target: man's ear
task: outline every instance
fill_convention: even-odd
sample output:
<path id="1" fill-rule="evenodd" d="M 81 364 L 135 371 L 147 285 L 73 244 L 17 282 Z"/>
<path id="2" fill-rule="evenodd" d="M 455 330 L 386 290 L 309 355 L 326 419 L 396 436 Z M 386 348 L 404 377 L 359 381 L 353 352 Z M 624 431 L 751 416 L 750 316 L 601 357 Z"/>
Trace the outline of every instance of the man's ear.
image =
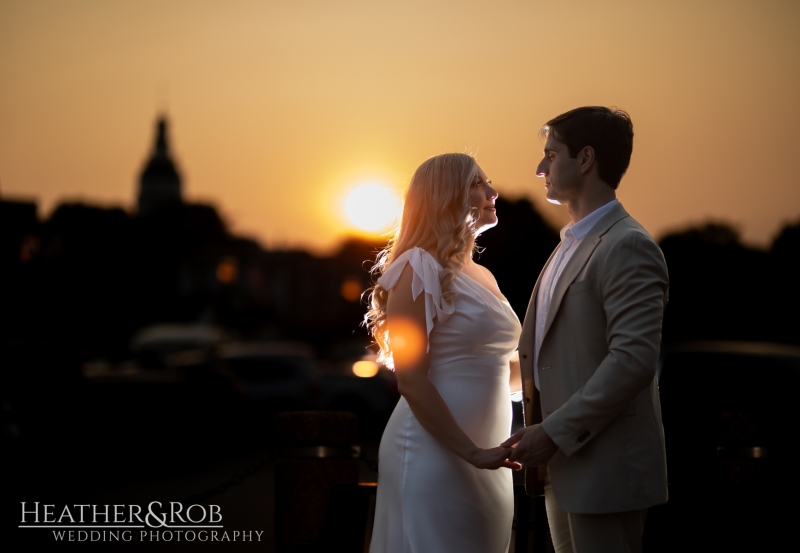
<path id="1" fill-rule="evenodd" d="M 579 166 L 581 174 L 586 174 L 591 170 L 595 163 L 596 158 L 594 150 L 592 146 L 585 146 L 578 154 L 577 158 L 579 162 Z"/>

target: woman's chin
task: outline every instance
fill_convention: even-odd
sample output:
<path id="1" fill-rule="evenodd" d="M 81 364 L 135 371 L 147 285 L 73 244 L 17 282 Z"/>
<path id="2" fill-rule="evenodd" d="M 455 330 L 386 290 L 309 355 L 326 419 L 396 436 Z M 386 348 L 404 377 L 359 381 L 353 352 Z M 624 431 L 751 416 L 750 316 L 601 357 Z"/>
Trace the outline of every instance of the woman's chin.
<path id="1" fill-rule="evenodd" d="M 478 225 L 476 225 L 476 234 L 480 234 L 494 227 L 498 224 L 498 220 L 496 216 L 490 221 L 480 221 Z"/>

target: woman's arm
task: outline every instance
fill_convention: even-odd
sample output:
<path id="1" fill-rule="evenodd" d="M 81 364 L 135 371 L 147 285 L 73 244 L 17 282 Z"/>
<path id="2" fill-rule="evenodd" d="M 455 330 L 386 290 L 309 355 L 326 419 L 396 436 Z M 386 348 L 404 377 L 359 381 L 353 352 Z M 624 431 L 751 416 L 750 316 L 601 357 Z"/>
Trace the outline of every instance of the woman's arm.
<path id="1" fill-rule="evenodd" d="M 441 396 L 428 378 L 429 357 L 426 351 L 427 338 L 426 334 L 425 301 L 422 293 L 415 301 L 412 297 L 411 284 L 414 270 L 407 264 L 395 287 L 389 293 L 387 308 L 387 320 L 390 343 L 399 389 L 420 424 L 444 446 L 464 460 L 479 468 L 494 469 L 501 467 L 520 469 L 520 464 L 510 462 L 505 458 L 514 450 L 502 448 L 482 449 L 477 446 L 458 424 Z"/>

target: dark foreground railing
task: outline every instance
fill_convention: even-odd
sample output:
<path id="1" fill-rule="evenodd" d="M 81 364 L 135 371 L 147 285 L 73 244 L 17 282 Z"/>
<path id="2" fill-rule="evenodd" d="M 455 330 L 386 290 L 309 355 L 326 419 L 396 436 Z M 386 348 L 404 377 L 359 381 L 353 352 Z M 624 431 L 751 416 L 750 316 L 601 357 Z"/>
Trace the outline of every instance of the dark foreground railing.
<path id="1" fill-rule="evenodd" d="M 277 553 L 306 553 L 335 551 L 365 553 L 369 550 L 377 489 L 377 482 L 359 482 L 360 449 L 357 418 L 353 413 L 328 411 L 296 411 L 280 413 L 276 418 L 275 492 L 276 517 L 275 536 Z M 516 553 L 546 553 L 549 545 L 549 533 L 543 499 L 527 497 L 518 472 L 514 489 L 515 517 L 513 527 L 511 552 Z"/>

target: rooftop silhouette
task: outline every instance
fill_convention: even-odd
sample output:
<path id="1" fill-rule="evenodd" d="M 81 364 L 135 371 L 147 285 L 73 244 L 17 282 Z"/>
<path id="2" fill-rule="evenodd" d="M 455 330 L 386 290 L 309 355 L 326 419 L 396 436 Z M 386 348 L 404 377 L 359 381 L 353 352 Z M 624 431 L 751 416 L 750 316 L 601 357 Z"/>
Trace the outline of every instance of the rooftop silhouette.
<path id="1" fill-rule="evenodd" d="M 152 153 L 143 170 L 139 180 L 138 211 L 140 215 L 145 216 L 182 203 L 182 179 L 171 156 L 168 137 L 168 122 L 165 115 L 158 117 L 156 125 L 156 134 Z"/>

